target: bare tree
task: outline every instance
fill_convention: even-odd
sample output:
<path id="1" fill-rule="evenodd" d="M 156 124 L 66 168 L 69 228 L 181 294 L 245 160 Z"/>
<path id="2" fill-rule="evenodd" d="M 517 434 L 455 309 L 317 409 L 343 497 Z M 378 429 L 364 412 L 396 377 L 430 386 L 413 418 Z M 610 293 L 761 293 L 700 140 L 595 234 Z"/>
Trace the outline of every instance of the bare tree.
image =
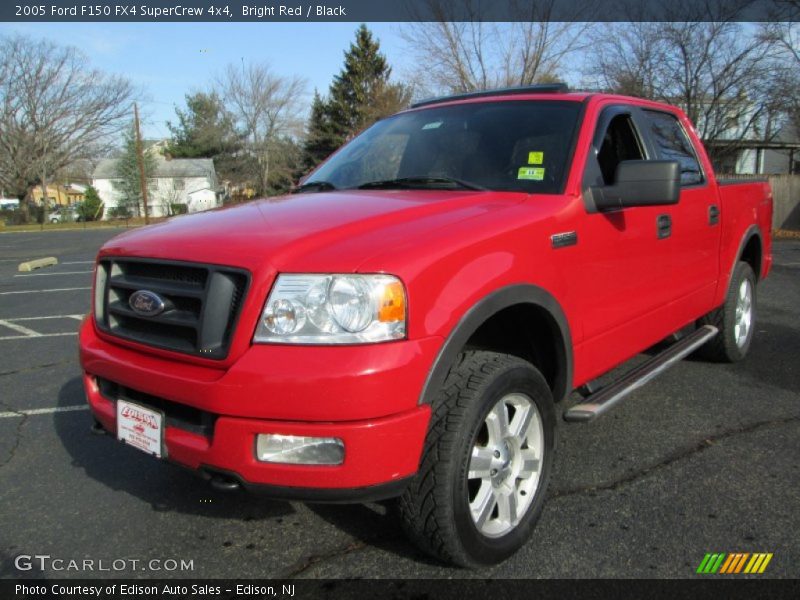
<path id="1" fill-rule="evenodd" d="M 561 75 L 569 57 L 584 48 L 584 34 L 590 26 L 587 22 L 551 22 L 555 0 L 509 3 L 509 11 L 515 22 L 497 23 L 480 21 L 479 15 L 481 7 L 479 0 L 427 0 L 424 4 L 426 13 L 417 15 L 419 21 L 408 24 L 402 34 L 419 67 L 415 75 L 417 86 L 423 93 L 460 92 L 552 81 Z M 590 20 L 588 2 L 578 2 L 573 6 L 574 18 L 583 15 L 586 21 Z"/>
<path id="2" fill-rule="evenodd" d="M 306 88 L 306 81 L 298 76 L 287 77 L 275 74 L 267 63 L 252 63 L 247 65 L 243 62 L 240 66 L 230 64 L 217 79 L 216 83 L 227 110 L 235 117 L 237 124 L 249 141 L 249 151 L 256 159 L 258 167 L 256 175 L 256 186 L 259 193 L 265 193 L 269 184 L 271 168 L 278 158 L 271 154 L 280 137 L 299 135 L 302 131 L 301 107 Z"/>
<path id="3" fill-rule="evenodd" d="M 78 160 L 95 156 L 113 143 L 113 136 L 125 127 L 134 92 L 129 80 L 116 76 L 111 76 L 90 68 L 85 57 L 76 49 L 20 36 L 0 38 L 0 185 L 22 199 L 32 184 L 41 183 L 46 200 L 47 178 Z"/>
<path id="4" fill-rule="evenodd" d="M 779 68 L 780 76 L 783 82 L 782 88 L 784 92 L 783 97 L 789 121 L 796 133 L 800 136 L 800 96 L 798 92 L 800 88 L 800 22 L 800 0 L 776 0 L 777 10 L 772 21 L 762 24 L 761 36 L 765 43 L 775 44 L 779 55 L 782 60 Z"/>
<path id="5" fill-rule="evenodd" d="M 775 67 L 776 56 L 775 47 L 734 19 L 748 6 L 749 0 L 726 2 L 715 0 L 691 4 L 676 0 L 673 4 L 664 8 L 666 22 L 636 22 L 609 24 L 608 29 L 594 40 L 593 51 L 588 60 L 589 71 L 596 75 L 598 86 L 612 91 L 644 97 L 679 105 L 693 122 L 713 158 L 735 151 L 744 140 L 769 140 L 775 133 L 782 102 L 776 92 L 781 83 Z M 697 20 L 676 22 L 675 18 L 692 18 Z M 709 14 L 720 20 L 707 21 Z"/>

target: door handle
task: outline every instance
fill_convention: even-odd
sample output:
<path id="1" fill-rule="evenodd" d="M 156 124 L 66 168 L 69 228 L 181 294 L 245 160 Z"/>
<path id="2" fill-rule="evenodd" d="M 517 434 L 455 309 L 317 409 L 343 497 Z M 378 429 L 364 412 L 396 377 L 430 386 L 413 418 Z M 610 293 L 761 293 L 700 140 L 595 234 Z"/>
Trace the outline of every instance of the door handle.
<path id="1" fill-rule="evenodd" d="M 671 216 L 666 214 L 662 214 L 657 216 L 657 233 L 658 239 L 663 239 L 667 238 L 671 236 Z"/>
<path id="2" fill-rule="evenodd" d="M 708 213 L 708 221 L 711 226 L 715 225 L 719 223 L 719 219 L 720 211 L 717 205 L 710 205 Z"/>

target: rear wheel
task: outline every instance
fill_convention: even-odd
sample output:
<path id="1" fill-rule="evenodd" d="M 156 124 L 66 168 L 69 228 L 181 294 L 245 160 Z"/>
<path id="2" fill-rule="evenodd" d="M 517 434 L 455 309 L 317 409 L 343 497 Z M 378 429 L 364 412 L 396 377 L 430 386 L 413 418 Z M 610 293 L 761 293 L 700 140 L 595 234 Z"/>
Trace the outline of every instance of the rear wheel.
<path id="1" fill-rule="evenodd" d="M 745 262 L 738 262 L 734 270 L 724 304 L 699 320 L 700 325 L 710 324 L 716 326 L 720 332 L 700 349 L 699 353 L 702 357 L 719 362 L 737 362 L 745 357 L 751 344 L 754 331 L 756 311 L 756 277 L 751 266 Z"/>
<path id="2" fill-rule="evenodd" d="M 464 566 L 495 564 L 510 556 L 527 541 L 541 511 L 552 464 L 555 422 L 552 396 L 544 378 L 531 364 L 512 356 L 488 352 L 468 352 L 461 355 L 449 374 L 443 388 L 434 402 L 432 420 L 419 472 L 399 502 L 405 528 L 410 536 L 422 549 L 442 560 Z"/>

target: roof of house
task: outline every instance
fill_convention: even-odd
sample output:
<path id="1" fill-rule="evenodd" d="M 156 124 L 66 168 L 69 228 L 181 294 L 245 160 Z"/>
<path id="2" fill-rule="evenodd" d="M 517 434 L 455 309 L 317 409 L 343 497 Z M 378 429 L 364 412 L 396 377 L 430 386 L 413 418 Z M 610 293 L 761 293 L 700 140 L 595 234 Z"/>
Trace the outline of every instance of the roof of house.
<path id="1" fill-rule="evenodd" d="M 161 178 L 208 177 L 214 179 L 215 173 L 213 159 L 204 158 L 196 159 L 167 159 L 163 157 L 156 157 L 154 172 L 149 177 Z M 120 177 L 117 170 L 118 159 L 103 159 L 98 164 L 93 173 L 93 179 L 114 179 Z"/>

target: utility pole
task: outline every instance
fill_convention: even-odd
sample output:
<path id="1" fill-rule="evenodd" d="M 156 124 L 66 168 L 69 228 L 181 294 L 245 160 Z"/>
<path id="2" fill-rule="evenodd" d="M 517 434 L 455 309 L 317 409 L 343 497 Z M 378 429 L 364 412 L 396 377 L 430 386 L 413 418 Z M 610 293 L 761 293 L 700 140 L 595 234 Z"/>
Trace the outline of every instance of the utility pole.
<path id="1" fill-rule="evenodd" d="M 142 195 L 143 203 L 145 224 L 149 224 L 148 201 L 147 192 L 148 194 L 146 176 L 144 166 L 144 162 L 140 131 L 139 120 L 138 107 L 136 103 L 134 103 L 134 111 L 135 135 L 137 159 L 140 175 L 140 186 Z"/>

